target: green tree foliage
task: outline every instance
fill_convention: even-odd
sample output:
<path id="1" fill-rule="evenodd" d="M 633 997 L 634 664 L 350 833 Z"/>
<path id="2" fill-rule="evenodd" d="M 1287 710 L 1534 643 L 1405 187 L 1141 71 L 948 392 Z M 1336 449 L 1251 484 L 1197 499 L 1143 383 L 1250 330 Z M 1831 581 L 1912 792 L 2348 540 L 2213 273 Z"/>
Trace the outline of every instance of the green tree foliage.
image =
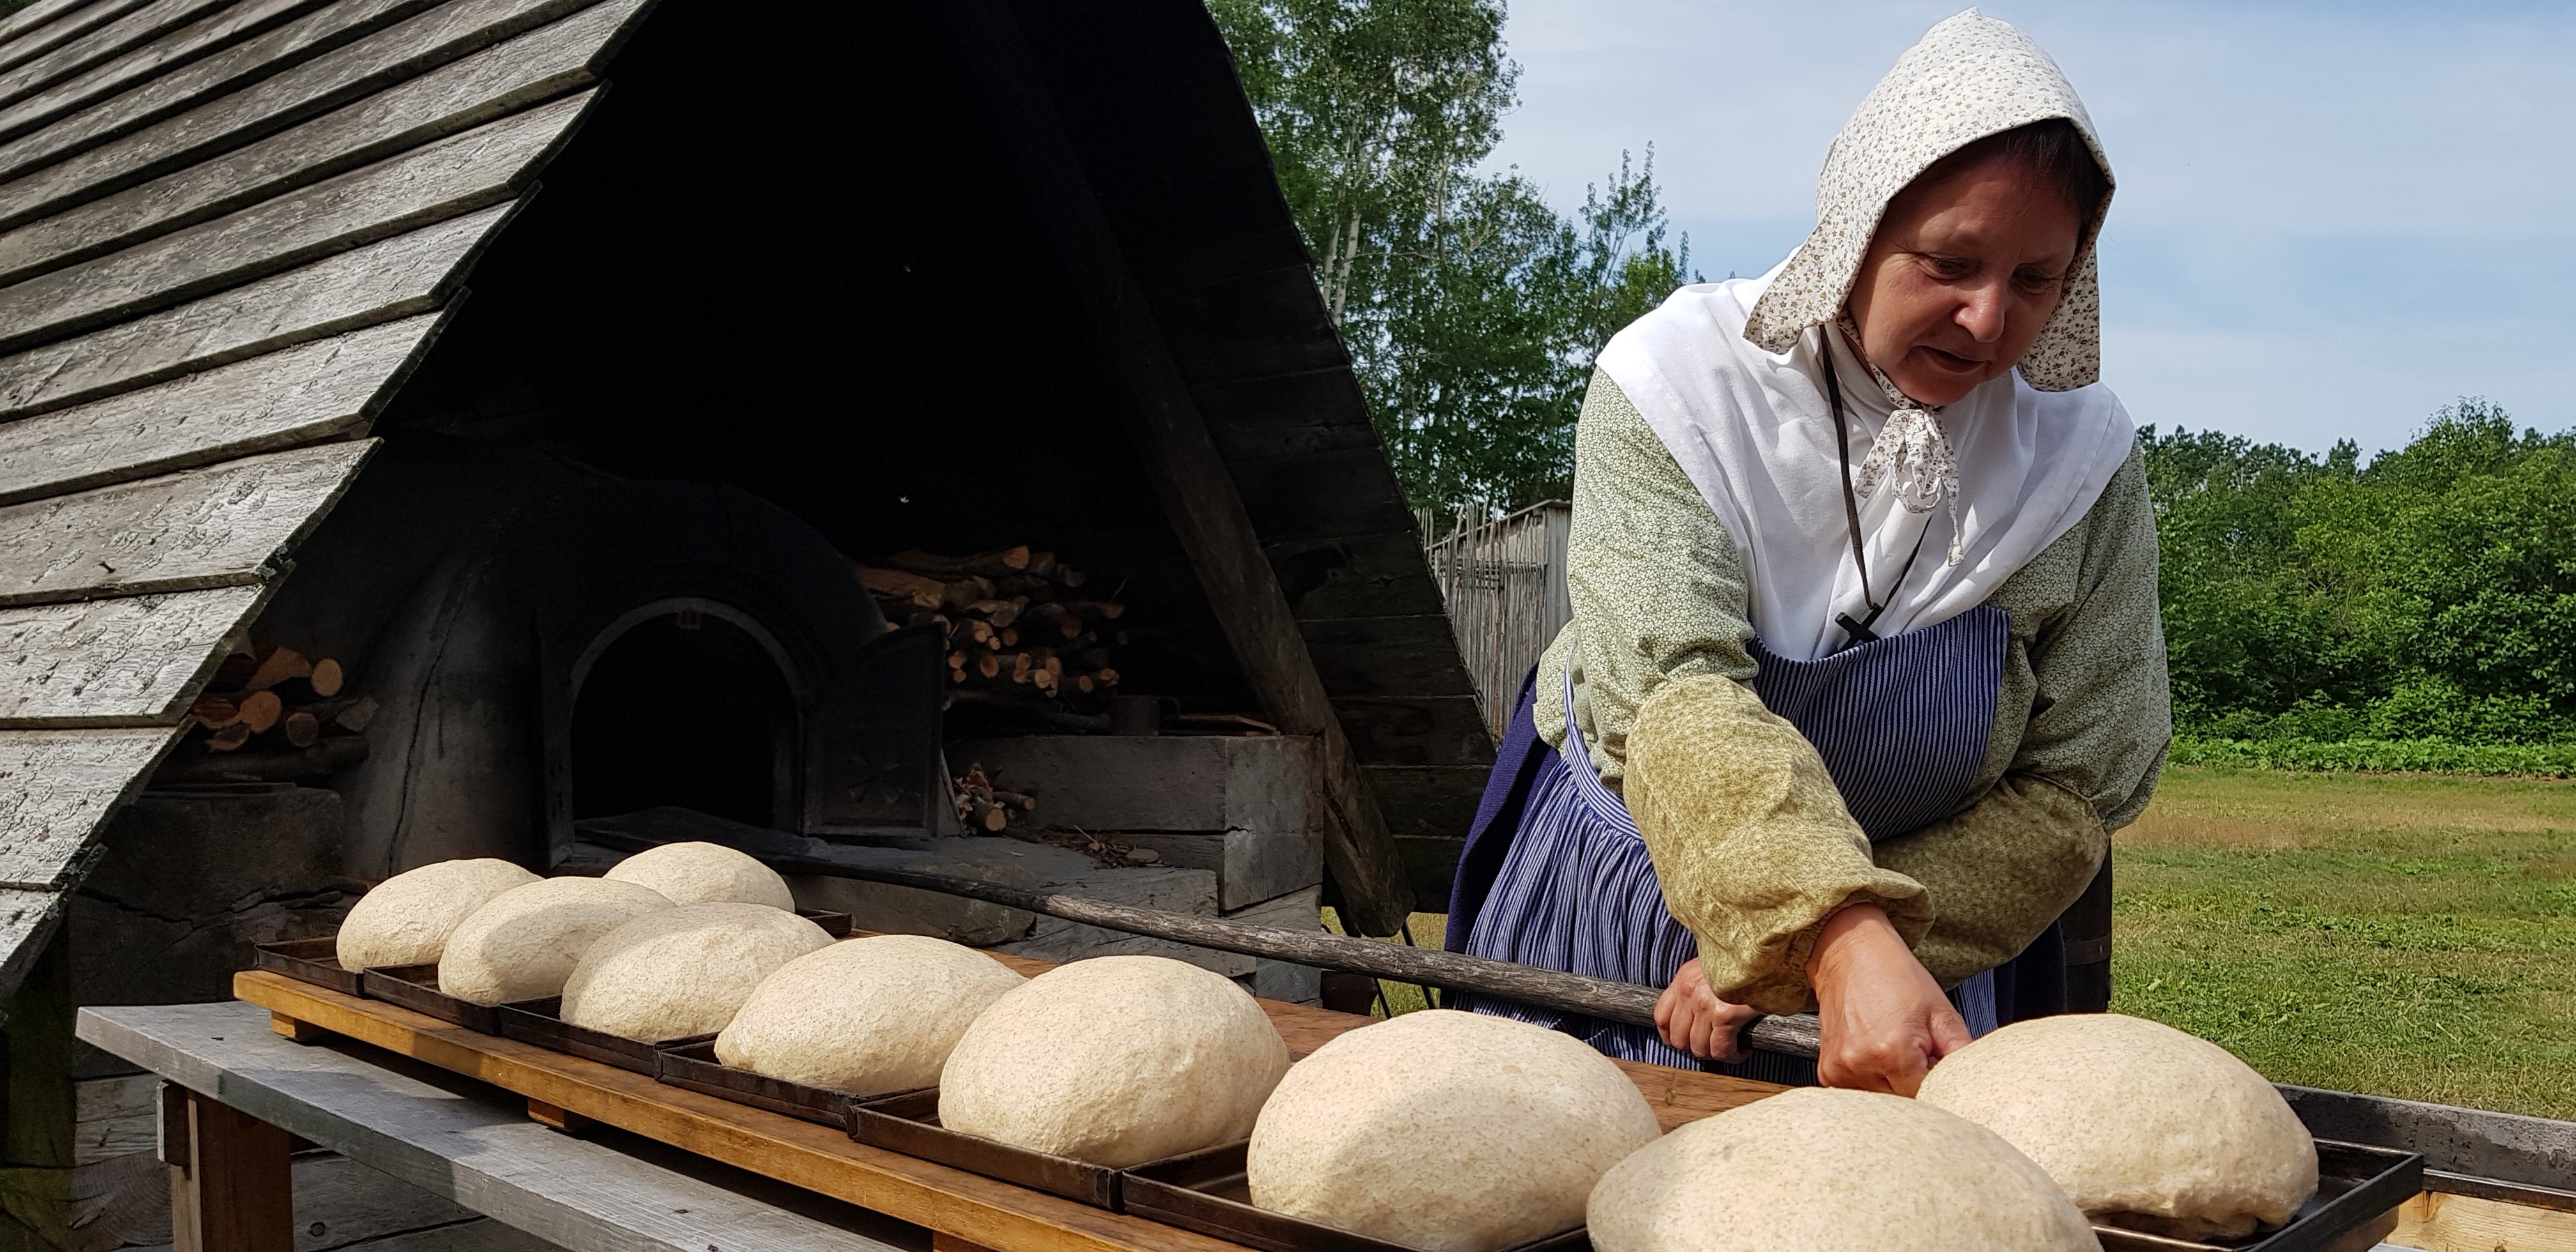
<path id="1" fill-rule="evenodd" d="M 1573 426 L 1592 357 L 1612 333 L 1686 282 L 1687 240 L 1670 245 L 1652 174 L 1652 153 L 1592 189 L 1572 220 L 1559 216 L 1519 174 L 1478 172 L 1500 138 L 1500 118 L 1513 104 L 1517 67 L 1503 52 L 1504 7 L 1495 0 L 1210 0 L 1269 143 L 1280 182 L 1311 251 L 1327 306 L 1343 334 L 1400 480 L 1416 504 L 1448 511 L 1471 501 L 1509 507 L 1567 493 Z"/>
<path id="2" fill-rule="evenodd" d="M 2464 744 L 2524 744 L 2576 738 L 2576 432 L 2518 431 L 2503 409 L 2475 398 L 2441 410 L 2409 445 L 2361 464 L 2355 445 L 2342 442 L 2323 457 L 2210 432 L 2140 431 L 2163 547 L 2161 582 L 2177 719 L 2186 734 L 2242 740 L 2438 740 Z"/>

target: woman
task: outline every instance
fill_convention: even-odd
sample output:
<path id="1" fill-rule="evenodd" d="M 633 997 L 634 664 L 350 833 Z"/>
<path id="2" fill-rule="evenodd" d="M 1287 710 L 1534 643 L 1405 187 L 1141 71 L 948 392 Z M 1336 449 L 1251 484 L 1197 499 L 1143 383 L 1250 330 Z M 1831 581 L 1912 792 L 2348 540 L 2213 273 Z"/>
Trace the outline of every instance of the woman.
<path id="1" fill-rule="evenodd" d="M 1664 987 L 1653 1031 L 1488 1002 L 1476 1006 L 1577 1032 L 1609 1054 L 1670 1064 L 1747 1060 L 1736 1036 L 1754 1015 L 1819 1011 L 1823 1049 L 1814 1067 L 1762 1053 L 1731 1073 L 1910 1093 L 1940 1056 L 2001 1022 L 2062 1008 L 2065 964 L 2053 924 L 2093 880 L 2113 831 L 2144 808 L 2170 735 L 2153 524 L 2129 418 L 2098 378 L 2098 298 L 2093 247 L 2113 186 L 2085 110 L 2052 62 L 2017 29 L 1969 10 L 1934 27 L 1864 101 L 1827 156 L 1813 235 L 1770 275 L 1688 288 L 1615 337 L 1600 355 L 1578 426 L 1569 571 L 1574 618 L 1537 667 L 1463 858 L 1450 913 L 1451 946 L 1485 956 Z"/>

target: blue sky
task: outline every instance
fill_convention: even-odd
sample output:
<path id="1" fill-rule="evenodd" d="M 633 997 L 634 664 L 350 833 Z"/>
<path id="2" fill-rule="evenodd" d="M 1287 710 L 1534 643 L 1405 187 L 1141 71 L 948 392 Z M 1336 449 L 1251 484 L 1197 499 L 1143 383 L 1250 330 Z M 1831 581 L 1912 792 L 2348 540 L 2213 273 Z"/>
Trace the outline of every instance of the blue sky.
<path id="1" fill-rule="evenodd" d="M 2316 449 L 2348 436 L 2368 451 L 2401 444 L 2432 410 L 2462 395 L 2483 395 L 2546 431 L 2576 422 L 2576 4 L 2011 3 L 1979 6 L 2022 27 L 2051 52 L 2087 101 L 2121 183 L 2104 239 L 2106 377 L 2138 422 L 2216 429 Z M 1829 139 L 1894 57 L 1958 4 L 1879 0 L 1752 4 L 1723 0 L 1511 0 L 1507 41 L 1524 74 L 1494 165 L 1516 165 L 1567 210 L 1629 150 L 1653 144 L 1666 203 L 1702 274 L 1759 273 L 1787 254 L 1812 224 L 1813 182 Z"/>

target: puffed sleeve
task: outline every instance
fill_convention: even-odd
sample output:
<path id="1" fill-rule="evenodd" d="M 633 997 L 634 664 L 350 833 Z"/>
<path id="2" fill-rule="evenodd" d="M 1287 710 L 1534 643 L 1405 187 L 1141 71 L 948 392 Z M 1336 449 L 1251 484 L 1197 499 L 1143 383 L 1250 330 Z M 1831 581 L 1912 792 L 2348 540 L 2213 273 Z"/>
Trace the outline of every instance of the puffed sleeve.
<path id="1" fill-rule="evenodd" d="M 1845 906 L 1866 903 L 1881 905 L 1909 944 L 1921 940 L 1933 923 L 1932 902 L 1923 884 L 1874 862 L 1869 839 L 1850 817 L 1816 750 L 1790 723 L 1767 710 L 1747 686 L 1711 675 L 1665 683 L 1645 702 L 1632 735 L 1625 801 L 1647 844 L 1670 912 L 1698 937 L 1702 974 L 1718 997 L 1778 1015 L 1815 1007 L 1805 968 L 1824 923 Z"/>
<path id="2" fill-rule="evenodd" d="M 1575 678 L 1575 715 L 1596 772 L 1613 791 L 1622 786 L 1632 727 L 1644 700 L 1668 679 L 1710 674 L 1749 683 L 1754 673 L 1744 565 L 1723 526 L 1643 417 L 1607 375 L 1595 371 L 1576 428 L 1567 575 L 1572 618 L 1543 660 L 1533 714 L 1543 737 L 1554 746 L 1564 746 L 1564 676 L 1570 667 Z"/>
<path id="3" fill-rule="evenodd" d="M 2084 892 L 2108 850 L 2110 832 L 2134 819 L 2151 795 L 2171 738 L 2170 696 L 2157 596 L 2157 540 L 2142 466 L 2135 453 L 2114 476 L 2079 531 L 2082 550 L 2076 598 L 2035 633 L 2029 652 L 2035 688 L 2027 727 L 2001 782 L 1977 804 L 1951 819 L 1876 845 L 1876 861 L 1925 885 L 1939 918 L 1915 950 L 1929 971 L 1947 986 L 2017 956 Z"/>

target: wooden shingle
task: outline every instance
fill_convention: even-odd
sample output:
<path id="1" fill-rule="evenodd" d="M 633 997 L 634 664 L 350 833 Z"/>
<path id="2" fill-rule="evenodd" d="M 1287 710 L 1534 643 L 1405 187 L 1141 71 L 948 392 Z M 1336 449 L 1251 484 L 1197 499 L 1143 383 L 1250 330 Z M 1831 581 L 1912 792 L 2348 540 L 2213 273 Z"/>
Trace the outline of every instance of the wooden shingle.
<path id="1" fill-rule="evenodd" d="M 82 871 L 91 839 L 179 736 L 191 702 L 272 593 L 292 556 L 368 459 L 367 426 L 433 342 L 472 260 L 508 218 L 590 105 L 607 52 L 644 7 L 642 0 L 42 0 L 0 23 L 0 996 L 14 989 Z"/>

